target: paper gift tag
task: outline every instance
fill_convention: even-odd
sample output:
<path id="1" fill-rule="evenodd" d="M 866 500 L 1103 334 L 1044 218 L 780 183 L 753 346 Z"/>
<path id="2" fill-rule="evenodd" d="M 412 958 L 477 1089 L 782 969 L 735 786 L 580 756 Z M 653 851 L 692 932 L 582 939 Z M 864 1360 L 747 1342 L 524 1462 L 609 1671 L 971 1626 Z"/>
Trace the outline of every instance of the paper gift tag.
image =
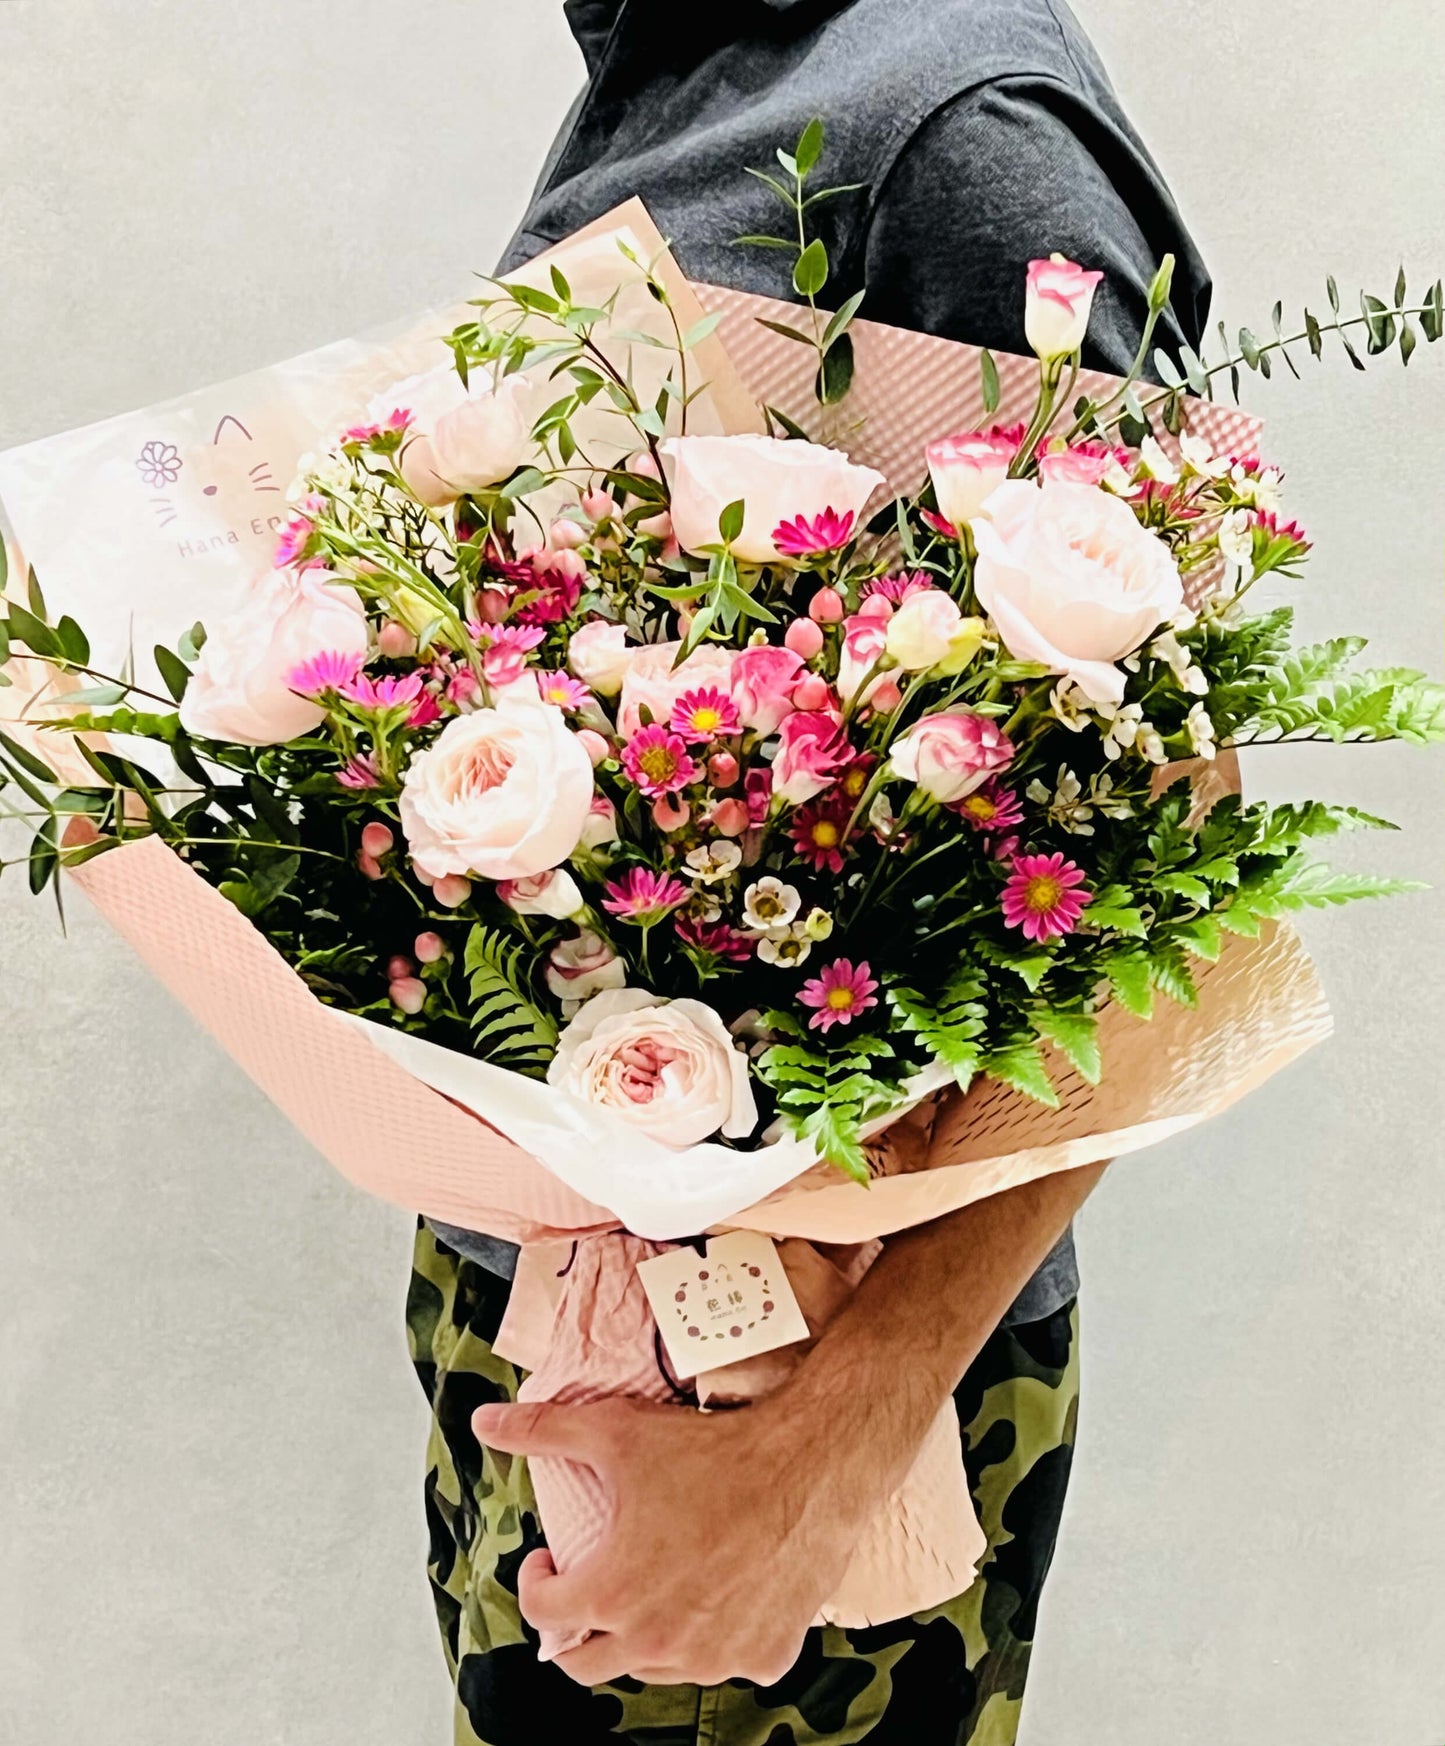
<path id="1" fill-rule="evenodd" d="M 686 1378 L 808 1338 L 810 1336 L 773 1240 L 757 1232 L 736 1231 L 708 1239 L 704 1254 L 685 1246 L 640 1263 L 637 1270 L 677 1377 Z"/>

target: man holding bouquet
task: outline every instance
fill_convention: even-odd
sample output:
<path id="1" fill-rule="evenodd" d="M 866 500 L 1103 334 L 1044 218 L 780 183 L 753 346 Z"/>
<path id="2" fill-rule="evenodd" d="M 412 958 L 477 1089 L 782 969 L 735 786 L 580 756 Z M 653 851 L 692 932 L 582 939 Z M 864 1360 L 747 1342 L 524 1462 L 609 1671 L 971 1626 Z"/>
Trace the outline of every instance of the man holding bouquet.
<path id="1" fill-rule="evenodd" d="M 797 1746 L 817 1742 L 1013 1742 L 1039 1606 L 1067 1484 L 1078 1396 L 1077 1284 L 1070 1223 L 1103 1167 L 1047 1177 L 896 1237 L 781 1391 L 742 1412 L 707 1414 L 616 1400 L 582 1407 L 508 1405 L 519 1377 L 492 1353 L 516 1252 L 489 1237 L 421 1222 L 408 1313 L 414 1358 L 434 1411 L 427 1484 L 431 1579 L 457 1696 L 457 1745 L 634 1740 L 661 1746 Z M 816 209 L 839 300 L 867 286 L 864 317 L 1005 351 L 1026 351 L 1019 289 L 1029 259 L 1057 250 L 1104 272 L 1083 363 L 1122 373 L 1138 347 L 1149 281 L 1166 252 L 1178 260 L 1162 341 L 1199 344 L 1208 280 L 1157 171 L 1126 121 L 1094 53 L 1065 7 L 1050 0 L 743 0 L 685 20 L 659 0 L 566 0 L 589 74 L 502 267 L 509 270 L 632 195 L 643 198 L 691 278 L 787 297 L 785 258 L 732 241 L 771 228 L 768 191 L 747 175 L 817 114 L 828 124 L 830 180 L 860 186 Z M 967 1472 L 990 1549 L 971 1590 L 932 1614 L 856 1631 L 809 1628 L 867 1520 L 896 1488 L 948 1395 L 955 1395 Z M 515 1454 L 559 1454 L 595 1468 L 613 1504 L 606 1546 L 579 1573 L 555 1573 Z M 578 1643 L 551 1663 L 537 1659 L 539 1628 Z"/>

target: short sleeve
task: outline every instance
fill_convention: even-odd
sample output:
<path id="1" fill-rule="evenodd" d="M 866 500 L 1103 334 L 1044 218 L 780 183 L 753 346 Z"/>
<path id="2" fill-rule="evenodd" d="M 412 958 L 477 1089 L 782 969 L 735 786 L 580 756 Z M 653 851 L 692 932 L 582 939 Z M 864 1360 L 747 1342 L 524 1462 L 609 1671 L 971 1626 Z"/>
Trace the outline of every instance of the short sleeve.
<path id="1" fill-rule="evenodd" d="M 1156 332 L 1165 346 L 1199 342 L 1208 307 L 1209 277 L 1157 169 L 1131 131 L 1077 94 L 1048 80 L 1007 80 L 969 90 L 934 113 L 909 140 L 879 188 L 863 247 L 862 269 L 869 295 L 862 313 L 872 319 L 1011 352 L 1027 352 L 1023 323 L 1025 270 L 1029 260 L 1055 252 L 1104 271 L 1084 356 L 1086 366 L 1122 374 L 1134 358 L 1145 318 L 1148 287 L 1164 254 L 1177 256 L 1171 307 Z"/>

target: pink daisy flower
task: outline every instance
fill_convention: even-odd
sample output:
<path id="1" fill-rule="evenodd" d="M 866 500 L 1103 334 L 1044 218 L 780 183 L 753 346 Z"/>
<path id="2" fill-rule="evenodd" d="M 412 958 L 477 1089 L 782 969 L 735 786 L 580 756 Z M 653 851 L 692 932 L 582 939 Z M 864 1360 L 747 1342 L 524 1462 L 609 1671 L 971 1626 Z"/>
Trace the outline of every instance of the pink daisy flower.
<path id="1" fill-rule="evenodd" d="M 773 531 L 772 540 L 780 555 L 799 558 L 825 555 L 835 551 L 847 544 L 852 534 L 856 518 L 854 511 L 848 511 L 840 515 L 829 506 L 812 518 L 800 516 L 790 521 L 783 521 Z"/>
<path id="2" fill-rule="evenodd" d="M 540 671 L 535 675 L 542 700 L 567 711 L 580 711 L 591 701 L 592 695 L 588 687 L 564 671 Z"/>
<path id="3" fill-rule="evenodd" d="M 675 925 L 678 940 L 698 951 L 720 961 L 742 963 L 752 956 L 756 943 L 754 939 L 723 922 L 708 923 L 689 917 L 677 917 Z"/>
<path id="4" fill-rule="evenodd" d="M 422 695 L 423 683 L 420 673 L 413 672 L 401 677 L 386 677 L 375 679 L 363 673 L 356 674 L 348 685 L 341 688 L 341 694 L 347 701 L 364 710 L 383 711 L 415 704 Z"/>
<path id="5" fill-rule="evenodd" d="M 342 444 L 369 444 L 384 436 L 393 436 L 404 432 L 411 424 L 413 417 L 411 410 L 398 408 L 393 410 L 383 422 L 353 426 L 344 431 L 340 439 Z"/>
<path id="6" fill-rule="evenodd" d="M 790 827 L 795 852 L 816 871 L 826 870 L 838 875 L 843 871 L 843 854 L 844 836 L 852 808 L 845 802 L 821 800 L 807 804 L 794 813 Z"/>
<path id="7" fill-rule="evenodd" d="M 850 1023 L 863 1012 L 877 1005 L 876 992 L 879 984 L 869 973 L 870 966 L 862 960 L 855 966 L 850 960 L 840 958 L 825 966 L 820 975 L 803 984 L 798 997 L 802 1005 L 816 1009 L 809 1023 L 809 1028 L 826 1030 L 837 1024 Z"/>
<path id="8" fill-rule="evenodd" d="M 896 606 L 915 593 L 936 588 L 936 583 L 922 572 L 904 572 L 870 580 L 861 589 L 861 599 L 879 596 Z"/>
<path id="9" fill-rule="evenodd" d="M 280 529 L 273 559 L 274 568 L 285 568 L 296 563 L 303 555 L 316 530 L 313 518 L 323 512 L 326 506 L 324 499 L 312 493 L 304 498 L 296 505 L 292 518 Z"/>
<path id="10" fill-rule="evenodd" d="M 344 787 L 354 790 L 365 790 L 379 786 L 380 776 L 374 758 L 369 754 L 361 754 L 350 759 L 337 776 L 338 782 Z"/>
<path id="11" fill-rule="evenodd" d="M 974 792 L 951 804 L 951 809 L 964 818 L 977 830 L 984 833 L 994 833 L 1013 829 L 1022 822 L 1023 809 L 1015 791 L 1004 787 L 993 777 Z"/>
<path id="12" fill-rule="evenodd" d="M 538 572 L 529 572 L 528 582 L 523 585 L 520 598 L 524 602 L 515 609 L 518 622 L 529 625 L 547 625 L 561 622 L 571 617 L 580 598 L 582 584 L 579 578 L 561 571 L 548 569 Z"/>
<path id="13" fill-rule="evenodd" d="M 714 685 L 688 690 L 674 704 L 670 720 L 671 731 L 692 742 L 706 742 L 720 736 L 739 732 L 741 725 L 738 708 L 730 695 Z"/>
<path id="14" fill-rule="evenodd" d="M 634 734 L 623 749 L 621 761 L 624 773 L 649 798 L 658 798 L 679 791 L 700 777 L 703 768 L 689 755 L 685 739 L 659 723 L 653 723 Z"/>
<path id="15" fill-rule="evenodd" d="M 306 697 L 319 697 L 330 692 L 342 692 L 356 679 L 364 658 L 359 654 L 337 651 L 325 651 L 292 669 L 287 675 L 287 686 Z"/>
<path id="16" fill-rule="evenodd" d="M 407 727 L 417 729 L 431 725 L 441 718 L 441 711 L 436 697 L 431 690 L 423 690 L 417 699 L 407 718 Z"/>
<path id="17" fill-rule="evenodd" d="M 620 919 L 644 926 L 651 925 L 690 899 L 693 892 L 677 878 L 634 866 L 621 878 L 605 884 L 602 907 Z"/>
<path id="18" fill-rule="evenodd" d="M 1086 876 L 1081 869 L 1058 852 L 1050 855 L 1034 854 L 1015 857 L 1000 900 L 1005 924 L 1020 928 L 1028 939 L 1041 942 L 1073 932 L 1093 895 L 1082 888 Z"/>

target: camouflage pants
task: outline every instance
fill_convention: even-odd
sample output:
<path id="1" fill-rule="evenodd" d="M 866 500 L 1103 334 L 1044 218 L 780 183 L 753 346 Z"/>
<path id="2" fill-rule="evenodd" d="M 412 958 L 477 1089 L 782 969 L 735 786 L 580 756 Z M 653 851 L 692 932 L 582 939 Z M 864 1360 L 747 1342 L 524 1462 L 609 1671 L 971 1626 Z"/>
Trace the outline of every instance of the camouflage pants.
<path id="1" fill-rule="evenodd" d="M 1013 1746 L 1042 1588 L 1054 1547 L 1070 1465 L 1078 1400 L 1077 1311 L 1072 1305 L 1037 1323 L 999 1330 L 988 1342 L 956 1394 L 967 1472 L 990 1548 L 980 1580 L 963 1596 L 928 1613 L 863 1630 L 813 1629 L 794 1668 L 774 1686 L 658 1687 L 626 1679 L 588 1691 L 534 1655 L 535 1639 L 516 1602 L 517 1566 L 542 1541 L 524 1461 L 487 1452 L 473 1436 L 469 1421 L 478 1405 L 514 1397 L 520 1374 L 490 1350 L 506 1303 L 508 1284 L 448 1248 L 421 1222 L 406 1313 L 414 1364 L 433 1411 L 424 1491 L 430 1542 L 428 1570 L 455 1695 L 455 1746 L 619 1746 L 851 1746 Z"/>

